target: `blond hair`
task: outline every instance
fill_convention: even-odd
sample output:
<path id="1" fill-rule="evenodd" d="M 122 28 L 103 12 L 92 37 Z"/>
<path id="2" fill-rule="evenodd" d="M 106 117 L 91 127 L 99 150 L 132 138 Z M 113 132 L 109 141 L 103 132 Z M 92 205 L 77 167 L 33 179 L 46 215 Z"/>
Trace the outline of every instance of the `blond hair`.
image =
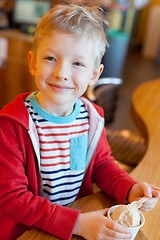
<path id="1" fill-rule="evenodd" d="M 108 24 L 107 20 L 105 20 L 103 11 L 100 7 L 96 6 L 86 6 L 72 3 L 68 5 L 59 4 L 55 6 L 48 11 L 40 20 L 37 26 L 34 38 L 34 42 L 33 49 L 35 55 L 36 55 L 36 51 L 39 41 L 45 37 L 45 36 L 53 34 L 57 31 L 69 33 L 77 35 L 79 37 L 85 37 L 94 41 L 96 60 L 96 65 L 100 64 L 102 58 L 105 52 L 106 47 L 108 44 L 106 38 L 105 32 L 104 30 Z"/>

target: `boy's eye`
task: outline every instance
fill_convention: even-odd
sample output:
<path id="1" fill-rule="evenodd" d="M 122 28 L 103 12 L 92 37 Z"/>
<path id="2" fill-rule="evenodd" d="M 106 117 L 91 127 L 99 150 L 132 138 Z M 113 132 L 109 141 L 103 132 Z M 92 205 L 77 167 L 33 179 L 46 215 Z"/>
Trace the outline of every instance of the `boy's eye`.
<path id="1" fill-rule="evenodd" d="M 81 67 L 85 66 L 81 63 L 79 62 L 74 62 L 73 65 L 79 66 L 83 66 Z"/>
<path id="2" fill-rule="evenodd" d="M 49 61 L 56 61 L 54 57 L 46 57 L 45 59 Z"/>

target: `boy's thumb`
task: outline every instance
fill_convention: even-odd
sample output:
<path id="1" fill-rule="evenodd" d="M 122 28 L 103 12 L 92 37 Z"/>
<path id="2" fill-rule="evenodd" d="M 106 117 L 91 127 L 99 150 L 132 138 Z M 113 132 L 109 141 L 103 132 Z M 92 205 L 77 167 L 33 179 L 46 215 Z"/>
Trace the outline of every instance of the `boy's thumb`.
<path id="1" fill-rule="evenodd" d="M 107 216 L 107 215 L 109 208 L 107 208 L 99 210 L 101 213 L 102 214 L 105 216 Z"/>

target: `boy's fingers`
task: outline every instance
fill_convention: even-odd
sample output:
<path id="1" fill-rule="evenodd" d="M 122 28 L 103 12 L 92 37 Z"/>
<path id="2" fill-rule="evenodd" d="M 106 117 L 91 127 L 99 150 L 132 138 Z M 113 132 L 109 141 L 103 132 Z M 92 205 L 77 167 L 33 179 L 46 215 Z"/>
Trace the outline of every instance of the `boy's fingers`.
<path id="1" fill-rule="evenodd" d="M 104 235 L 103 239 L 109 239 L 107 240 L 111 239 L 109 240 L 116 239 L 131 239 L 132 236 L 130 232 L 121 232 L 117 231 L 107 228 L 105 228 L 104 231 Z"/>
<path id="2" fill-rule="evenodd" d="M 160 191 L 160 188 L 154 185 L 150 184 L 149 184 L 151 188 L 156 190 L 159 191 Z"/>
<path id="3" fill-rule="evenodd" d="M 157 197 L 153 197 L 151 198 L 144 203 L 143 204 L 141 208 L 140 207 L 141 210 L 146 212 L 151 210 L 156 204 L 158 200 L 158 198 Z"/>
<path id="4" fill-rule="evenodd" d="M 125 233 L 129 233 L 129 232 L 128 228 L 125 227 L 113 221 L 108 218 L 106 220 L 105 226 L 110 229 L 120 232 Z"/>
<path id="5" fill-rule="evenodd" d="M 150 185 L 145 182 L 141 183 L 144 185 L 142 186 L 143 188 L 144 193 L 146 197 L 152 197 L 152 189 Z"/>
<path id="6" fill-rule="evenodd" d="M 99 210 L 97 211 L 105 216 L 107 216 L 107 215 L 109 208 L 106 208 L 104 209 Z"/>
<path id="7" fill-rule="evenodd" d="M 153 197 L 160 198 L 160 192 L 156 191 L 157 190 L 152 190 L 152 193 Z"/>
<path id="8" fill-rule="evenodd" d="M 152 190 L 152 195 L 155 197 L 160 198 L 160 188 L 154 185 L 150 184 L 149 184 Z"/>
<path id="9" fill-rule="evenodd" d="M 151 188 L 146 182 L 142 182 L 135 184 L 136 187 L 136 184 L 138 188 L 134 190 L 137 192 L 136 196 L 137 194 L 137 198 L 133 200 L 137 200 L 144 196 L 147 197 L 152 197 L 152 193 Z"/>

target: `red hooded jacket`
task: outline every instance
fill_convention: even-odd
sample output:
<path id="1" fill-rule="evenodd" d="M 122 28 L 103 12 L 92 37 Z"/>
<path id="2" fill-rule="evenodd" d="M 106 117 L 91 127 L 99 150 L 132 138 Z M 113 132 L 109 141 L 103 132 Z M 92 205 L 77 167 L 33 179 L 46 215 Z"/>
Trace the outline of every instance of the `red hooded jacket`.
<path id="1" fill-rule="evenodd" d="M 40 158 L 38 136 L 34 124 L 31 119 L 25 106 L 23 100 L 28 94 L 21 94 L 13 102 L 9 104 L 0 111 L 0 240 L 13 240 L 18 238 L 24 231 L 33 226 L 39 228 L 63 239 L 67 240 L 71 238 L 73 230 L 79 215 L 80 211 L 53 204 L 47 199 L 41 196 L 42 188 L 42 183 L 39 168 L 39 164 Z M 96 182 L 99 187 L 112 197 L 117 198 L 120 202 L 124 203 L 129 190 L 135 182 L 127 173 L 120 169 L 114 161 L 114 157 L 110 156 L 111 152 L 107 139 L 103 121 L 103 110 L 99 107 L 90 103 L 87 99 L 81 98 L 89 113 L 89 119 L 90 123 L 86 172 L 77 198 L 87 195 L 92 193 L 92 182 Z"/>

